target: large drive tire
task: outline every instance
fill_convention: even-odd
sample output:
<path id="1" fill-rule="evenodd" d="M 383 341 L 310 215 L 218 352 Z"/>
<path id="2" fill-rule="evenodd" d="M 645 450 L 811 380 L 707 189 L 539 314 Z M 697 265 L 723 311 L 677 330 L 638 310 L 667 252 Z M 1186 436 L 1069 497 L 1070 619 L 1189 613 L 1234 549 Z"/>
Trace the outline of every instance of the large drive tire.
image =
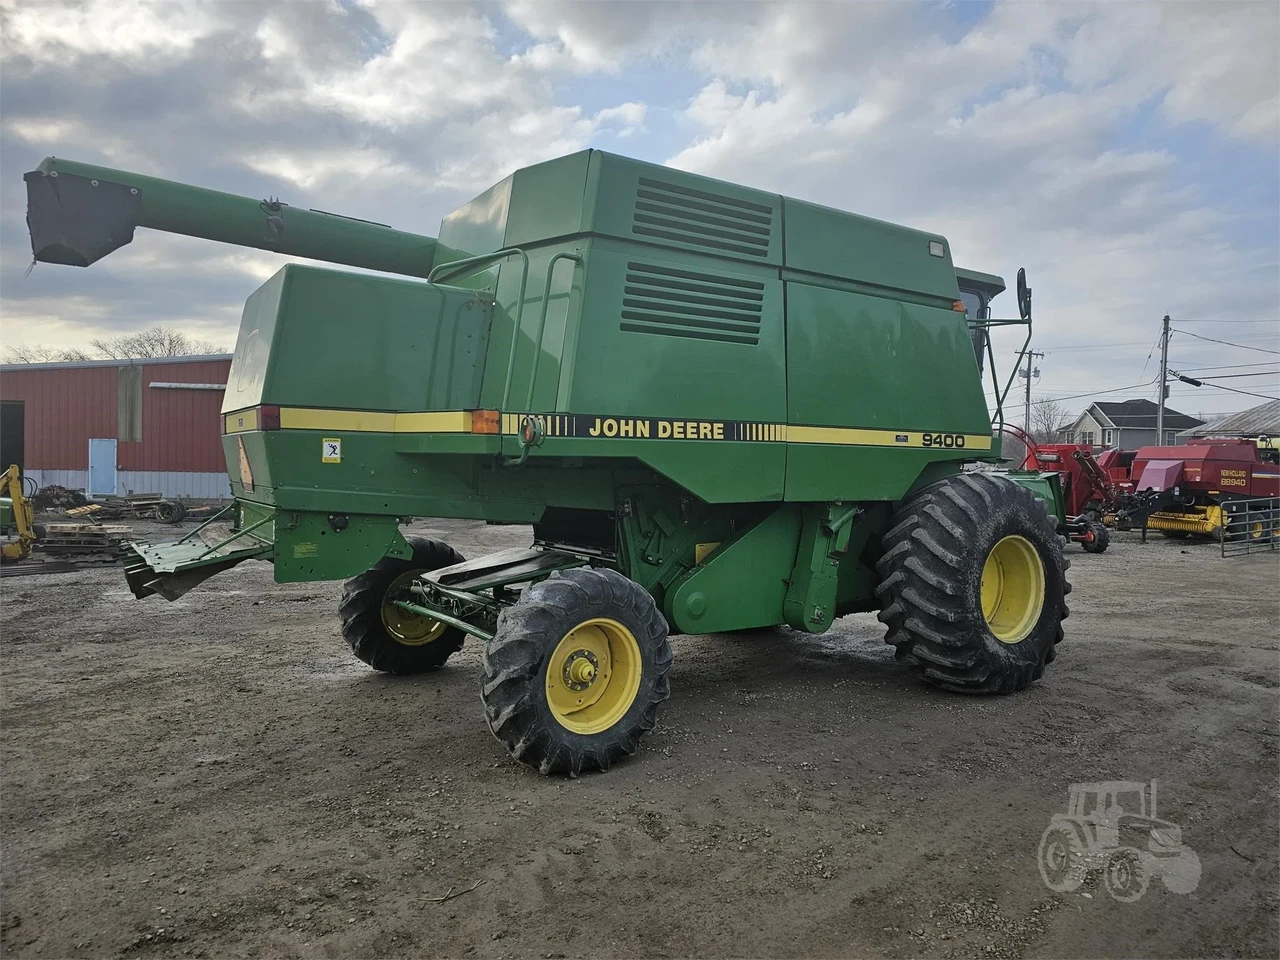
<path id="1" fill-rule="evenodd" d="M 615 759 L 635 752 L 639 738 L 655 725 L 659 706 L 670 694 L 667 676 L 673 657 L 666 623 L 648 592 L 616 571 L 601 569 L 573 569 L 556 573 L 527 589 L 519 602 L 501 612 L 495 635 L 484 648 L 482 697 L 487 725 L 516 759 L 546 774 L 608 769 Z"/>
<path id="2" fill-rule="evenodd" d="M 1082 541 L 1082 546 L 1085 552 L 1099 554 L 1105 551 L 1109 545 L 1109 530 L 1103 523 L 1090 521 L 1087 526 L 1094 539 Z"/>
<path id="3" fill-rule="evenodd" d="M 1064 596 L 1071 591 L 1064 574 L 1069 564 L 1048 507 L 1029 490 L 1004 477 L 973 473 L 954 476 L 922 488 L 901 505 L 882 541 L 883 554 L 876 567 L 881 579 L 876 591 L 881 601 L 880 620 L 888 626 L 886 641 L 895 646 L 899 659 L 914 658 L 928 681 L 951 691 L 971 693 L 1008 693 L 1023 689 L 1042 675 L 1063 636 L 1061 621 L 1069 615 Z"/>
<path id="4" fill-rule="evenodd" d="M 432 670 L 444 664 L 448 657 L 463 647 L 465 632 L 426 617 L 419 617 L 390 605 L 388 596 L 402 593 L 409 580 L 419 574 L 463 562 L 463 556 L 443 542 L 422 538 L 406 538 L 414 553 L 411 561 L 386 556 L 368 571 L 349 580 L 344 585 L 339 611 L 344 638 L 358 658 L 377 670 L 397 674 L 408 674 Z"/>

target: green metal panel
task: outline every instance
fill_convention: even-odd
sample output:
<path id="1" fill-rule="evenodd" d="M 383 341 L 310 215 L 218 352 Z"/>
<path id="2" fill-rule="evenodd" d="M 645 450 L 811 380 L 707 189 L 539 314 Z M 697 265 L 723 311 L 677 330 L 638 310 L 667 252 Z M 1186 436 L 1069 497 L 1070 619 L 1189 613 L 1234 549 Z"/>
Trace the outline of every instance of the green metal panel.
<path id="1" fill-rule="evenodd" d="M 801 508 L 793 505 L 782 505 L 738 537 L 724 544 L 674 585 L 668 595 L 664 613 L 677 632 L 699 634 L 775 625 L 785 621 L 784 603 L 795 561 L 802 525 Z"/>
<path id="2" fill-rule="evenodd" d="M 949 302 L 959 294 L 948 244 L 939 234 L 930 234 L 786 197 L 784 204 L 786 227 L 785 265 L 788 269 L 872 284 L 890 291 L 922 293 Z M 930 252 L 930 242 L 942 244 L 943 256 L 933 256 Z"/>
<path id="3" fill-rule="evenodd" d="M 440 250 L 435 258 L 438 265 L 449 261 L 496 251 L 504 246 L 514 175 L 501 181 L 444 218 L 440 228 Z M 475 286 L 474 282 L 467 285 Z"/>
<path id="4" fill-rule="evenodd" d="M 258 402 L 289 406 L 392 411 L 459 410 L 477 408 L 491 320 L 491 304 L 470 290 L 290 264 L 249 302 L 243 320 L 223 407 L 228 412 Z M 260 388 L 253 387 L 265 362 Z"/>
<path id="5" fill-rule="evenodd" d="M 344 579 L 360 574 L 397 548 L 406 546 L 399 530 L 397 518 L 385 516 L 346 515 L 346 524 L 339 529 L 330 521 L 329 514 L 282 511 L 277 512 L 275 524 L 274 579 L 280 583 Z"/>
<path id="6" fill-rule="evenodd" d="M 786 417 L 782 289 L 774 270 L 597 240 L 591 247 L 581 323 L 573 346 L 580 357 L 565 401 L 574 412 L 628 416 L 675 417 L 781 422 Z"/>
<path id="7" fill-rule="evenodd" d="M 633 242 L 658 245 L 701 254 L 776 266 L 782 263 L 781 200 L 776 195 L 660 166 L 594 151 L 591 162 L 598 168 L 595 207 L 589 228 L 594 232 Z"/>
<path id="8" fill-rule="evenodd" d="M 504 245 L 509 247 L 529 245 L 555 238 L 578 234 L 584 230 L 587 174 L 592 151 L 581 152 L 521 169 L 513 175 L 514 186 Z"/>
<path id="9" fill-rule="evenodd" d="M 275 274 L 250 295 L 243 310 L 230 372 L 221 410 L 226 413 L 254 406 L 262 402 L 262 390 L 271 356 L 271 345 L 274 339 L 276 320 L 291 274 L 287 268 Z"/>
<path id="10" fill-rule="evenodd" d="M 990 435 L 990 423 L 963 314 L 793 282 L 787 286 L 788 416 L 793 423 Z"/>
<path id="11" fill-rule="evenodd" d="M 1061 486 L 1061 474 L 1011 470 L 1002 472 L 1005 476 L 1022 486 L 1030 489 L 1035 496 L 1046 503 L 1050 512 L 1060 524 L 1067 520 Z"/>

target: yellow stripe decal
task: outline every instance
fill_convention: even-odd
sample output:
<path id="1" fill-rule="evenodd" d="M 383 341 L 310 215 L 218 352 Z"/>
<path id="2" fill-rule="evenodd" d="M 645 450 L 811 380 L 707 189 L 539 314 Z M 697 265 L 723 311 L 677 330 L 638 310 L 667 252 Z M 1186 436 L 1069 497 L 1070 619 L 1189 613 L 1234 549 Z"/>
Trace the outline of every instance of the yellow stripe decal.
<path id="1" fill-rule="evenodd" d="M 442 412 L 400 413 L 396 414 L 394 428 L 396 433 L 416 433 L 420 432 L 449 433 L 470 433 L 472 429 L 472 416 L 470 412 L 460 411 Z"/>
<path id="2" fill-rule="evenodd" d="M 913 448 L 932 447 L 990 450 L 992 439 L 990 435 L 957 434 L 909 431 L 872 430 L 849 428 L 788 425 L 788 441 L 794 443 L 909 447 Z"/>
<path id="3" fill-rule="evenodd" d="M 280 429 L 319 430 L 341 432 L 404 433 L 471 433 L 471 415 L 469 411 L 458 411 L 399 413 L 299 408 L 280 408 Z"/>
<path id="4" fill-rule="evenodd" d="M 781 423 L 598 417 L 571 414 L 539 414 L 548 437 L 629 439 L 730 440 L 857 446 L 958 449 L 989 451 L 993 445 L 991 435 L 812 426 Z M 472 433 L 471 411 L 438 411 L 402 413 L 281 407 L 280 428 L 334 432 L 407 433 Z M 231 434 L 259 429 L 257 409 L 225 415 L 225 432 Z M 527 414 L 505 413 L 501 415 L 502 434 L 517 435 Z"/>
<path id="5" fill-rule="evenodd" d="M 224 433 L 230 434 L 258 430 L 258 410 L 254 408 L 225 416 L 225 422 Z"/>

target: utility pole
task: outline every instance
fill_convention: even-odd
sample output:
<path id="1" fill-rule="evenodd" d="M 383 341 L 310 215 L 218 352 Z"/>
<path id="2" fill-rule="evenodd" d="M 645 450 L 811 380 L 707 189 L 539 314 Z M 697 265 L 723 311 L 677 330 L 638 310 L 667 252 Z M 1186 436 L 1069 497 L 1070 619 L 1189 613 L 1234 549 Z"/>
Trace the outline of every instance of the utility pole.
<path id="1" fill-rule="evenodd" d="M 1033 361 L 1037 358 L 1043 358 L 1045 354 L 1039 351 L 1027 351 L 1027 365 L 1025 370 L 1020 370 L 1019 375 L 1026 378 L 1024 417 L 1024 430 L 1029 436 L 1031 432 L 1031 388 L 1033 376 L 1039 376 L 1039 368 L 1033 369 Z"/>
<path id="2" fill-rule="evenodd" d="M 1167 383 L 1168 369 L 1167 365 L 1170 324 L 1170 317 L 1166 314 L 1163 318 L 1162 324 L 1161 347 L 1161 362 L 1159 382 L 1159 394 L 1157 418 L 1157 430 L 1156 445 L 1164 445 L 1164 424 L 1165 402 L 1168 390 Z"/>

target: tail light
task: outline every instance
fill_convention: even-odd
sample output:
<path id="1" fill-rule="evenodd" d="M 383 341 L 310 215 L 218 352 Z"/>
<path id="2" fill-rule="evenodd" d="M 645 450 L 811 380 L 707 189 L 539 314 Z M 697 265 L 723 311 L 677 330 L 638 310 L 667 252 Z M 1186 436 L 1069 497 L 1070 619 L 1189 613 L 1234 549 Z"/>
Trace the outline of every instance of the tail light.
<path id="1" fill-rule="evenodd" d="M 281 426 L 280 406 L 276 405 L 262 405 L 258 411 L 258 428 L 262 431 L 270 431 L 279 430 Z"/>

